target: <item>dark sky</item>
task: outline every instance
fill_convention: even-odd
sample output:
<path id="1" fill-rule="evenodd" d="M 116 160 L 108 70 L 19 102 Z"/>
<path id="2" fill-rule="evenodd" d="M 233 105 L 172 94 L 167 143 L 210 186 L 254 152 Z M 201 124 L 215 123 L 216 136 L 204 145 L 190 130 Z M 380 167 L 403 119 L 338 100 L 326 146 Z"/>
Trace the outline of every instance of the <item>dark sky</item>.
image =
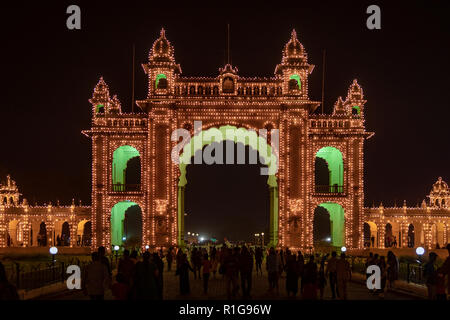
<path id="1" fill-rule="evenodd" d="M 182 7 L 157 8 L 151 5 L 154 1 L 126 1 L 126 7 L 108 2 L 53 1 L 7 7 L 2 3 L 0 25 L 2 34 L 1 67 L 3 81 L 0 134 L 1 140 L 0 175 L 10 172 L 30 202 L 59 201 L 69 203 L 72 196 L 90 204 L 90 178 L 91 172 L 90 141 L 79 132 L 90 127 L 91 107 L 88 100 L 99 77 L 103 75 L 113 93 L 118 95 L 125 111 L 130 111 L 132 44 L 136 44 L 136 99 L 143 99 L 147 93 L 147 79 L 139 64 L 146 61 L 153 41 L 159 36 L 159 30 L 164 26 L 168 38 L 175 47 L 175 56 L 185 76 L 215 76 L 225 60 L 226 24 L 231 23 L 231 40 L 232 62 L 243 76 L 272 76 L 276 65 L 281 59 L 282 48 L 289 38 L 292 28 L 296 28 L 300 40 L 308 52 L 309 60 L 316 68 L 310 78 L 310 97 L 320 102 L 322 74 L 322 49 L 327 49 L 325 109 L 328 113 L 339 95 L 345 96 L 352 79 L 357 78 L 368 101 L 365 108 L 367 129 L 377 134 L 365 144 L 365 178 L 366 206 L 383 200 L 384 204 L 402 203 L 405 198 L 413 206 L 426 195 L 438 176 L 450 181 L 449 169 L 448 126 L 450 55 L 449 2 L 411 1 L 407 2 L 395 1 L 395 6 L 386 1 L 330 2 L 297 1 L 300 7 L 263 6 L 261 2 L 245 7 L 210 8 Z M 69 31 L 66 27 L 66 7 L 71 4 L 79 4 L 82 11 L 82 31 Z M 379 4 L 382 14 L 382 29 L 373 31 L 366 29 L 366 9 L 369 4 Z"/>

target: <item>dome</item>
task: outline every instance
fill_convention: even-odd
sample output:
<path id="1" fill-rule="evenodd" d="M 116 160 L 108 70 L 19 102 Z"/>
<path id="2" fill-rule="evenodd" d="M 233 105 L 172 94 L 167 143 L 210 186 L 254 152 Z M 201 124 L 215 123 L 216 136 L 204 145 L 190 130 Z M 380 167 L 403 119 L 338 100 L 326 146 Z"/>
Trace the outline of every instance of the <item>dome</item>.
<path id="1" fill-rule="evenodd" d="M 291 38 L 287 44 L 286 45 L 283 54 L 285 57 L 292 58 L 299 58 L 305 56 L 305 51 L 303 46 L 298 39 L 297 36 L 295 29 L 294 29 L 291 34 Z"/>
<path id="2" fill-rule="evenodd" d="M 172 61 L 173 59 L 173 48 L 170 43 L 165 36 L 165 32 L 164 27 L 162 30 L 161 28 L 160 36 L 154 43 L 151 50 L 149 60 L 152 61 Z"/>
<path id="3" fill-rule="evenodd" d="M 435 195 L 439 195 L 444 196 L 442 195 L 447 195 L 450 193 L 448 185 L 445 181 L 442 180 L 442 177 L 439 177 L 436 183 L 434 183 L 431 192 L 431 194 Z"/>

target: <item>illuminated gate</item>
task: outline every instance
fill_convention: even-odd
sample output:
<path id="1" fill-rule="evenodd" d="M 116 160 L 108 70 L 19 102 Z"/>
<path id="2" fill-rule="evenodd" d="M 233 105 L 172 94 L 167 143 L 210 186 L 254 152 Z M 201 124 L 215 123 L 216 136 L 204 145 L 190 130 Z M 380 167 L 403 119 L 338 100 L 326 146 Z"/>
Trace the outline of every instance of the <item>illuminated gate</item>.
<path id="1" fill-rule="evenodd" d="M 320 205 L 330 211 L 334 222 L 333 235 L 335 244 L 344 244 L 349 248 L 361 248 L 363 244 L 363 141 L 373 134 L 365 131 L 363 91 L 355 79 L 350 86 L 345 101 L 339 97 L 331 114 L 314 114 L 320 103 L 309 99 L 308 92 L 308 77 L 315 67 L 308 63 L 307 54 L 294 31 L 283 50 L 281 63 L 276 66 L 274 76 L 269 78 L 253 78 L 239 77 L 237 69 L 229 64 L 219 70 L 217 77 L 181 77 L 181 68 L 175 61 L 174 50 L 162 29 L 160 37 L 153 43 L 148 62 L 142 65 L 148 79 L 148 98 L 135 102 L 140 108 L 140 113 L 123 113 L 117 96 L 110 97 L 109 89 L 102 77 L 94 90 L 92 100 L 92 129 L 83 132 L 92 139 L 92 212 L 93 248 L 103 245 L 111 248 L 111 213 L 114 205 L 127 201 L 138 204 L 142 213 L 142 246 L 161 247 L 182 246 L 184 239 L 184 205 L 185 165 L 172 161 L 173 155 L 182 155 L 183 151 L 176 148 L 181 139 L 173 134 L 178 129 L 184 129 L 191 138 L 204 133 L 231 128 L 250 134 L 253 130 L 257 135 L 264 128 L 268 134 L 257 136 L 271 147 L 269 157 L 274 156 L 277 171 L 267 176 L 271 200 L 270 246 L 304 248 L 313 247 L 313 221 L 315 208 Z M 137 183 L 130 183 L 127 173 L 133 159 L 139 160 L 140 178 Z M 315 178 L 317 157 L 322 163 L 325 173 L 319 184 Z M 201 122 L 200 128 L 195 128 L 194 121 Z M 201 147 L 211 142 L 201 140 Z"/>

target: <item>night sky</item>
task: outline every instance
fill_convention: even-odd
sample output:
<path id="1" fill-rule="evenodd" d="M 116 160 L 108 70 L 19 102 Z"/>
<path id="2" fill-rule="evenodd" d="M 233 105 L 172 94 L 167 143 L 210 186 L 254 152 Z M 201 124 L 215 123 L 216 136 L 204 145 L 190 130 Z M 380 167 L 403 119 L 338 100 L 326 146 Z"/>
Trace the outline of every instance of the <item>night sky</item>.
<path id="1" fill-rule="evenodd" d="M 153 7 L 150 1 L 126 1 L 126 8 L 110 2 L 55 1 L 6 7 L 2 2 L 0 25 L 2 34 L 1 67 L 3 81 L 0 114 L 0 140 L 2 144 L 0 162 L 0 176 L 11 174 L 30 203 L 60 202 L 69 204 L 72 198 L 90 205 L 91 179 L 91 141 L 79 132 L 90 127 L 91 107 L 88 101 L 100 76 L 104 76 L 112 94 L 117 94 L 125 111 L 131 111 L 132 44 L 136 45 L 136 100 L 147 96 L 147 78 L 139 64 L 147 61 L 149 51 L 161 28 L 165 27 L 167 39 L 174 45 L 176 61 L 181 64 L 184 76 L 216 76 L 226 57 L 226 24 L 231 24 L 231 48 L 232 62 L 243 76 L 272 76 L 293 27 L 307 51 L 310 63 L 317 66 L 310 77 L 309 92 L 312 100 L 321 101 L 322 63 L 322 50 L 326 48 L 325 112 L 329 114 L 338 96 L 345 96 L 352 79 L 357 78 L 368 101 L 365 108 L 366 128 L 376 134 L 365 144 L 365 179 L 366 205 L 377 204 L 382 200 L 385 205 L 402 204 L 405 198 L 410 206 L 420 202 L 440 175 L 449 181 L 448 112 L 449 107 L 450 41 L 449 2 L 412 1 L 406 2 L 395 1 L 395 5 L 379 1 L 337 2 L 297 2 L 301 7 L 263 6 L 261 2 L 239 8 Z M 200 194 L 213 177 L 228 177 L 234 169 L 233 178 L 223 182 L 225 190 L 231 190 L 240 176 L 239 185 L 253 186 L 249 204 L 242 205 L 242 198 L 237 198 L 240 189 L 219 200 L 214 208 L 206 209 L 188 224 L 198 225 L 206 219 L 213 224 L 223 224 L 210 211 L 217 212 L 217 217 L 226 217 L 233 206 L 238 208 L 235 214 L 242 217 L 248 212 L 247 221 L 267 219 L 267 214 L 261 212 L 258 219 L 250 219 L 253 210 L 260 212 L 269 206 L 263 199 L 257 208 L 258 199 L 264 198 L 264 182 L 251 183 L 245 180 L 255 176 L 248 170 L 224 167 L 191 169 L 193 177 L 203 177 L 202 183 L 193 182 L 187 196 L 194 202 L 186 208 L 200 208 L 202 204 Z M 66 29 L 66 7 L 78 3 L 82 12 L 82 28 L 79 32 Z M 366 29 L 366 9 L 370 3 L 381 6 L 382 30 Z M 227 227 L 238 228 L 235 216 L 229 216 Z M 260 232 L 261 225 L 253 224 L 247 228 Z"/>

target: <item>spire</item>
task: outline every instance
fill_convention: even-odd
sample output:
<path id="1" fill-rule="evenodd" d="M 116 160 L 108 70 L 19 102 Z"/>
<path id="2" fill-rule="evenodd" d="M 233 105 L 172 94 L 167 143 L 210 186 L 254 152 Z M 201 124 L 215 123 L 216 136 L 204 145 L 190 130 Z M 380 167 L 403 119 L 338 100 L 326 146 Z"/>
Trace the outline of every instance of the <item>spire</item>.
<path id="1" fill-rule="evenodd" d="M 344 105 L 344 101 L 343 101 L 341 96 L 339 96 L 337 101 L 336 102 L 334 106 L 333 115 L 345 115 L 346 113 L 346 111 Z"/>
<path id="2" fill-rule="evenodd" d="M 110 97 L 109 88 L 105 81 L 104 80 L 101 76 L 97 84 L 94 89 L 92 98 L 88 101 L 94 105 L 101 104 L 105 104 L 109 101 Z"/>

